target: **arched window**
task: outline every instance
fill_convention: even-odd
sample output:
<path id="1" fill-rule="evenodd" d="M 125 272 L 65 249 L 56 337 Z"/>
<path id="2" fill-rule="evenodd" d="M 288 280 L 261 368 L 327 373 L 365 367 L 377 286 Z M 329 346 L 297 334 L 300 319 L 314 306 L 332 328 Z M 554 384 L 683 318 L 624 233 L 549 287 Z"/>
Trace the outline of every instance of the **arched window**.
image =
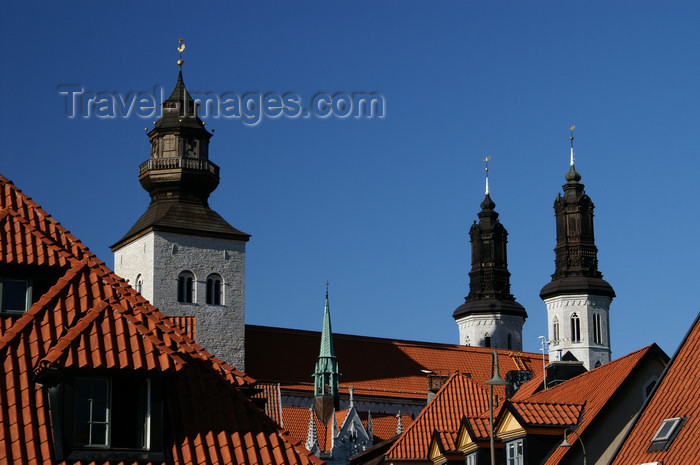
<path id="1" fill-rule="evenodd" d="M 194 299 L 194 275 L 188 271 L 184 271 L 179 274 L 178 281 L 177 298 L 178 302 L 187 303 L 192 303 Z"/>
<path id="2" fill-rule="evenodd" d="M 206 303 L 210 305 L 221 305 L 223 300 L 222 295 L 223 291 L 222 280 L 221 276 L 217 274 L 212 274 L 207 278 L 206 299 Z"/>
<path id="3" fill-rule="evenodd" d="M 560 339 L 559 324 L 558 318 L 555 316 L 553 319 L 552 339 L 551 343 L 554 345 L 558 344 Z"/>
<path id="4" fill-rule="evenodd" d="M 509 333 L 507 337 L 507 348 L 508 350 L 512 350 L 512 335 Z"/>
<path id="5" fill-rule="evenodd" d="M 593 316 L 593 342 L 597 344 L 602 344 L 602 335 L 601 314 L 596 312 Z"/>
<path id="6" fill-rule="evenodd" d="M 135 282 L 135 290 L 140 293 L 142 293 L 143 281 L 142 275 L 139 274 L 136 279 Z"/>
<path id="7" fill-rule="evenodd" d="M 580 320 L 577 314 L 574 312 L 571 316 L 571 336 L 572 342 L 580 342 Z"/>
<path id="8" fill-rule="evenodd" d="M 490 333 L 486 333 L 484 337 L 484 347 L 491 347 L 491 338 L 489 334 Z"/>

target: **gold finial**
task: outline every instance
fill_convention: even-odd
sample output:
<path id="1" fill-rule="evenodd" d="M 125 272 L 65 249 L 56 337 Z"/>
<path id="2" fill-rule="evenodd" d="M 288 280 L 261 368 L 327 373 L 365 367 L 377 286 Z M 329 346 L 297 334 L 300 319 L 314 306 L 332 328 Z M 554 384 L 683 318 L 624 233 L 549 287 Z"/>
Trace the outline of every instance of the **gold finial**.
<path id="1" fill-rule="evenodd" d="M 182 59 L 182 53 L 185 49 L 185 45 L 183 40 L 181 37 L 179 40 L 179 44 L 180 44 L 177 49 L 179 53 L 179 58 L 177 62 L 178 66 L 183 67 L 181 66 L 185 63 Z"/>
<path id="2" fill-rule="evenodd" d="M 573 141 L 574 139 L 573 132 L 577 126 L 573 125 L 570 128 L 570 140 Z"/>

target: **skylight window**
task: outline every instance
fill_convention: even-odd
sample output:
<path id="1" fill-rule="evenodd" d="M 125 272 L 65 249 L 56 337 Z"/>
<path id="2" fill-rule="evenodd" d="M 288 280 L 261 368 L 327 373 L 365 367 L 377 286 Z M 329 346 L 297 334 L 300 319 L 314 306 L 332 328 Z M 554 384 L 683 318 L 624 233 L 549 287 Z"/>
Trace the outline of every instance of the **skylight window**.
<path id="1" fill-rule="evenodd" d="M 664 419 L 661 425 L 652 439 L 652 443 L 648 451 L 649 452 L 666 450 L 671 444 L 680 430 L 686 418 L 678 417 L 674 417 L 672 418 Z"/>

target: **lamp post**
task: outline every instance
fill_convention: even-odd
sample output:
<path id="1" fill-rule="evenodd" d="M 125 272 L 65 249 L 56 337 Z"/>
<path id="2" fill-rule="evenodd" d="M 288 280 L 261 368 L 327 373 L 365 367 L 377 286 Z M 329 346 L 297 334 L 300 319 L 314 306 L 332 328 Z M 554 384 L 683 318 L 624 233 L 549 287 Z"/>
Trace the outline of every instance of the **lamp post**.
<path id="1" fill-rule="evenodd" d="M 494 409 L 494 394 L 493 392 L 494 386 L 509 384 L 500 376 L 498 368 L 498 359 L 497 352 L 494 350 L 492 354 L 491 368 L 492 378 L 484 383 L 489 386 L 489 409 L 490 431 L 490 447 L 491 465 L 496 465 L 495 456 L 494 433 L 493 417 Z"/>
<path id="2" fill-rule="evenodd" d="M 573 445 L 567 441 L 567 430 L 574 434 L 574 430 L 570 428 L 566 428 L 564 432 L 564 438 L 563 442 L 558 446 L 561 447 L 570 447 Z M 584 444 L 579 434 L 577 432 L 576 436 L 581 445 L 583 456 L 583 465 L 587 465 L 586 456 L 586 454 Z"/>

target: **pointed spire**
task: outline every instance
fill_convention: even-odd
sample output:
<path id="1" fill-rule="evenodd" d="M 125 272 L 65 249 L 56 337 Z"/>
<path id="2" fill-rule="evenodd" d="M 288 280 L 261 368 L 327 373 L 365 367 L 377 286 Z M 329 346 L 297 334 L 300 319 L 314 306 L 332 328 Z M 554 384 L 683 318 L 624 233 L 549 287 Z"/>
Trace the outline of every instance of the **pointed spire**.
<path id="1" fill-rule="evenodd" d="M 329 307 L 328 288 L 328 281 L 326 284 L 326 291 L 324 312 L 320 352 L 318 357 L 334 357 L 333 339 L 331 325 L 331 320 Z"/>
<path id="2" fill-rule="evenodd" d="M 571 167 L 565 178 L 567 182 L 563 186 L 564 195 L 559 194 L 554 203 L 556 222 L 555 270 L 550 283 L 543 287 L 539 295 L 543 299 L 557 295 L 570 294 L 577 292 L 614 297 L 615 293 L 609 283 L 602 279 L 602 274 L 598 270 L 597 250 L 594 237 L 594 204 L 585 191 L 584 184 L 580 183 L 581 175 L 575 170 L 573 154 L 573 131 L 576 126 L 571 126 Z"/>
<path id="3" fill-rule="evenodd" d="M 371 411 L 368 411 L 367 420 L 367 427 L 366 431 L 367 431 L 370 443 L 371 444 L 372 444 L 374 439 L 373 430 Z"/>
<path id="4" fill-rule="evenodd" d="M 314 397 L 314 407 L 318 416 L 325 425 L 329 423 L 331 407 L 339 409 L 339 372 L 338 365 L 334 352 L 329 303 L 328 294 L 328 282 L 326 285 L 326 293 L 320 349 L 318 358 L 313 376 L 315 380 Z"/>
<path id="5" fill-rule="evenodd" d="M 397 423 L 396 434 L 402 434 L 403 432 L 402 418 L 401 414 L 401 410 L 400 409 L 396 415 L 397 419 Z"/>
<path id="6" fill-rule="evenodd" d="M 306 444 L 305 445 L 306 449 L 316 455 L 320 452 L 320 448 L 318 442 L 318 438 L 316 426 L 316 421 L 314 412 L 314 408 L 309 408 L 310 413 Z"/>
<path id="7" fill-rule="evenodd" d="M 347 408 L 351 409 L 354 408 L 354 400 L 353 396 L 354 392 L 354 386 L 350 386 L 349 389 L 349 407 Z"/>

